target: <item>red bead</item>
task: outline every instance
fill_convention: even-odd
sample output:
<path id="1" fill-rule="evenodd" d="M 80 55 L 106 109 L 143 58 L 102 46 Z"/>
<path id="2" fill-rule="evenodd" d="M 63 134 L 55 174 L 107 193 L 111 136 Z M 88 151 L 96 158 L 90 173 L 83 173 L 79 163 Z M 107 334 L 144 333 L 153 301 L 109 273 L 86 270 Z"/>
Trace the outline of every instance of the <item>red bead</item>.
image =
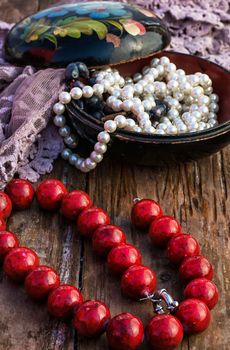
<path id="1" fill-rule="evenodd" d="M 134 350 L 138 349 L 142 342 L 144 337 L 144 328 L 141 320 L 137 317 L 129 313 L 122 313 L 112 318 L 108 325 L 107 332 L 107 339 L 110 350 Z"/>
<path id="2" fill-rule="evenodd" d="M 18 247 L 19 243 L 18 239 L 14 233 L 7 231 L 0 231 L 0 262 L 2 262 L 6 255 L 14 248 Z"/>
<path id="3" fill-rule="evenodd" d="M 5 231 L 6 229 L 6 224 L 5 220 L 1 217 L 0 218 L 0 231 Z"/>
<path id="4" fill-rule="evenodd" d="M 85 209 L 79 216 L 77 222 L 77 231 L 82 235 L 87 237 L 91 237 L 98 227 L 102 225 L 106 225 L 109 224 L 110 220 L 108 215 L 105 211 L 100 208 L 98 208 L 92 207 L 94 208 Z"/>
<path id="5" fill-rule="evenodd" d="M 65 194 L 63 197 L 61 205 L 61 212 L 65 218 L 69 219 L 70 220 L 75 220 L 83 210 L 92 207 L 92 201 L 88 194 L 82 191 L 78 190 L 74 190 L 74 191 Z"/>
<path id="6" fill-rule="evenodd" d="M 141 200 L 136 202 L 132 209 L 131 218 L 133 225 L 142 230 L 144 230 L 148 229 L 152 221 L 157 218 L 162 216 L 162 210 L 158 203 L 153 200 L 149 199 L 143 199 Z"/>
<path id="7" fill-rule="evenodd" d="M 34 196 L 34 189 L 32 185 L 29 181 L 21 179 L 13 179 L 6 187 L 6 192 L 9 196 L 11 200 L 14 209 L 21 210 L 23 210 L 29 208 L 33 200 Z"/>
<path id="8" fill-rule="evenodd" d="M 62 285 L 57 288 L 51 292 L 48 298 L 48 310 L 51 315 L 59 319 L 66 320 L 72 318 L 75 310 L 77 310 L 79 306 L 83 303 L 83 299 L 82 295 L 78 289 L 73 286 L 69 285 Z"/>
<path id="9" fill-rule="evenodd" d="M 0 216 L 4 219 L 8 218 L 11 214 L 12 208 L 12 204 L 11 200 L 7 194 L 3 192 L 0 192 Z"/>
<path id="10" fill-rule="evenodd" d="M 165 247 L 170 239 L 180 234 L 181 234 L 181 229 L 180 225 L 177 221 L 177 220 L 172 217 L 168 216 L 163 216 L 154 220 L 151 224 L 149 230 L 149 235 L 154 245 L 158 246 L 159 247 Z"/>
<path id="11" fill-rule="evenodd" d="M 23 281 L 27 275 L 39 265 L 39 261 L 38 257 L 35 252 L 28 248 L 22 247 L 18 247 L 20 248 L 15 248 L 10 251 L 5 258 L 4 263 L 4 271 L 9 278 L 14 281 L 19 282 Z"/>
<path id="12" fill-rule="evenodd" d="M 140 253 L 139 250 L 132 245 L 130 244 L 122 244 L 118 246 L 113 248 L 108 255 L 107 261 L 109 269 L 109 270 L 115 274 L 120 275 L 124 273 L 130 266 L 136 265 L 140 265 L 142 261 L 142 258 Z"/>
<path id="13" fill-rule="evenodd" d="M 177 348 L 182 341 L 183 337 L 183 329 L 181 324 L 179 320 L 173 316 L 169 314 L 160 314 L 151 318 L 147 325 L 146 332 L 147 339 L 151 349 L 158 350 L 172 350 Z"/>
<path id="14" fill-rule="evenodd" d="M 102 256 L 106 256 L 110 251 L 113 248 L 123 243 L 126 243 L 126 237 L 124 233 L 121 229 L 120 227 L 113 225 L 103 225 L 105 226 L 100 226 L 94 233 L 92 239 L 92 243 L 94 251 L 98 254 Z"/>
<path id="15" fill-rule="evenodd" d="M 47 179 L 42 181 L 39 185 L 36 190 L 36 194 L 39 205 L 42 209 L 50 211 L 54 211 L 58 209 L 60 207 L 62 199 L 65 193 L 67 193 L 67 189 L 61 181 L 54 179 Z"/>
<path id="16" fill-rule="evenodd" d="M 184 332 L 189 335 L 191 334 L 195 334 L 203 332 L 209 325 L 210 321 L 210 312 L 206 304 L 201 301 L 197 299 L 188 299 L 186 300 L 185 300 L 180 303 L 175 315 L 180 321 L 182 324 Z"/>
<path id="17" fill-rule="evenodd" d="M 123 275 L 121 281 L 121 288 L 123 293 L 127 296 L 133 299 L 137 299 L 145 297 L 150 294 L 152 294 L 155 288 L 156 284 L 156 279 L 155 272 L 149 268 L 143 265 L 137 266 L 134 265 L 129 268 Z"/>
<path id="18" fill-rule="evenodd" d="M 79 335 L 87 337 L 96 337 L 102 334 L 106 330 L 108 323 L 110 319 L 110 312 L 107 306 L 103 302 L 92 300 L 90 300 L 85 302 L 80 306 L 76 312 L 74 317 L 73 324 Z"/>
<path id="19" fill-rule="evenodd" d="M 46 298 L 51 291 L 56 288 L 60 285 L 60 280 L 59 276 L 56 271 L 51 268 L 47 266 L 37 266 L 33 271 L 29 273 L 25 280 L 25 286 L 27 294 L 32 298 L 39 301 L 42 300 L 46 299 Z"/>
<path id="20" fill-rule="evenodd" d="M 219 297 L 219 293 L 217 288 L 215 284 L 209 280 L 205 278 L 199 278 L 192 280 L 186 287 L 184 291 L 185 298 L 193 298 L 198 299 L 202 301 L 207 305 L 210 310 L 214 308 L 218 301 Z"/>
<path id="21" fill-rule="evenodd" d="M 174 237 L 169 241 L 167 249 L 167 256 L 172 263 L 176 264 L 180 264 L 184 258 L 189 257 L 195 256 L 199 255 L 200 249 L 199 250 L 199 245 L 196 239 L 190 235 L 186 234 L 181 234 L 181 235 Z"/>
<path id="22" fill-rule="evenodd" d="M 196 278 L 198 278 L 202 277 L 207 279 L 212 280 L 213 276 L 213 268 L 210 262 L 203 256 L 195 256 L 193 257 L 189 257 L 184 259 L 180 267 L 179 272 L 181 278 L 183 282 L 187 282 Z"/>

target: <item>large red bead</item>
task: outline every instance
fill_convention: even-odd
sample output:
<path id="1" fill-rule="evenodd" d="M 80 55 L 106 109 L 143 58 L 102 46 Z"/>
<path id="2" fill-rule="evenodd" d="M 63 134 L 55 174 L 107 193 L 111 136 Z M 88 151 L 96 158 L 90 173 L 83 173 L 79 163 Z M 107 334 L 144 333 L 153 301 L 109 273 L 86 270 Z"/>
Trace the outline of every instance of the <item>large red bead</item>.
<path id="1" fill-rule="evenodd" d="M 73 286 L 69 285 L 60 285 L 60 286 L 51 292 L 48 298 L 48 310 L 51 315 L 59 319 L 65 320 L 70 319 L 73 317 L 74 311 L 78 309 L 78 308 L 83 302 L 83 297 L 79 290 Z"/>
<path id="2" fill-rule="evenodd" d="M 149 226 L 153 220 L 161 216 L 162 216 L 162 210 L 158 203 L 153 200 L 149 199 L 143 199 L 141 200 L 136 202 L 132 209 L 131 216 L 131 218 L 133 225 L 142 230 L 145 230 L 149 228 Z"/>
<path id="3" fill-rule="evenodd" d="M 182 324 L 184 332 L 189 335 L 191 334 L 195 334 L 203 332 L 209 325 L 210 321 L 210 312 L 206 304 L 201 301 L 197 299 L 188 299 L 181 302 L 175 314 L 175 316 L 179 319 Z"/>
<path id="4" fill-rule="evenodd" d="M 136 350 L 141 344 L 143 340 L 144 336 L 144 328 L 141 320 L 137 317 L 129 313 L 122 313 L 112 318 L 109 323 L 107 330 L 107 339 L 110 350 Z"/>
<path id="5" fill-rule="evenodd" d="M 124 272 L 124 273 L 121 280 L 121 288 L 123 293 L 127 296 L 133 299 L 139 299 L 145 297 L 150 294 L 152 294 L 155 288 L 156 284 L 156 279 L 155 272 L 149 268 L 143 265 L 137 266 L 134 265 Z"/>
<path id="6" fill-rule="evenodd" d="M 213 276 L 213 268 L 210 262 L 203 256 L 196 256 L 192 257 L 189 257 L 184 259 L 181 265 L 179 270 L 179 274 L 183 282 L 187 282 L 196 278 L 200 278 L 201 277 L 206 278 L 210 280 L 212 280 Z"/>
<path id="7" fill-rule="evenodd" d="M 6 192 L 9 196 L 11 200 L 14 209 L 21 210 L 23 210 L 29 208 L 33 200 L 34 196 L 34 189 L 32 185 L 28 180 L 20 179 L 13 179 L 6 187 Z"/>
<path id="8" fill-rule="evenodd" d="M 20 248 L 15 248 L 10 251 L 5 258 L 4 263 L 4 271 L 9 278 L 14 281 L 19 282 L 23 281 L 27 275 L 39 265 L 39 261 L 38 257 L 36 253 L 30 249 L 25 247 L 18 247 Z"/>
<path id="9" fill-rule="evenodd" d="M 77 231 L 82 235 L 87 237 L 91 237 L 98 227 L 102 225 L 106 225 L 110 223 L 110 220 L 108 215 L 103 209 L 94 207 L 92 208 L 86 209 L 82 211 L 77 220 Z"/>
<path id="10" fill-rule="evenodd" d="M 11 200 L 7 194 L 3 192 L 0 192 L 0 216 L 4 219 L 8 218 L 11 214 L 12 208 L 12 204 Z"/>
<path id="11" fill-rule="evenodd" d="M 102 334 L 106 330 L 108 323 L 110 319 L 110 312 L 107 306 L 103 303 L 99 301 L 95 300 L 90 300 L 83 303 L 77 310 L 74 316 L 73 324 L 79 335 L 86 337 L 96 337 Z"/>
<path id="12" fill-rule="evenodd" d="M 118 246 L 113 248 L 108 255 L 107 261 L 109 269 L 115 274 L 120 275 L 124 273 L 130 266 L 136 265 L 140 265 L 142 261 L 142 258 L 140 253 L 139 250 L 132 245 L 130 244 L 122 244 Z"/>
<path id="13" fill-rule="evenodd" d="M 60 280 L 59 276 L 56 271 L 51 268 L 47 266 L 37 266 L 33 271 L 29 273 L 25 280 L 25 286 L 27 294 L 32 298 L 39 301 L 46 299 L 46 298 L 51 291 L 56 288 L 60 285 Z"/>
<path id="14" fill-rule="evenodd" d="M 41 208 L 50 211 L 55 211 L 55 210 L 59 209 L 63 197 L 66 192 L 67 194 L 67 189 L 61 181 L 54 179 L 47 179 L 42 181 L 39 185 L 36 190 L 36 194 L 39 205 Z"/>
<path id="15" fill-rule="evenodd" d="M 199 250 L 199 245 L 196 239 L 190 235 L 186 234 L 182 234 L 170 239 L 170 240 L 168 244 L 167 251 L 167 256 L 172 263 L 176 264 L 180 264 L 184 258 L 199 255 L 200 249 Z"/>
<path id="16" fill-rule="evenodd" d="M 94 233 L 92 239 L 92 243 L 94 251 L 98 254 L 102 256 L 106 256 L 110 251 L 113 248 L 123 243 L 126 243 L 126 237 L 124 233 L 121 228 L 115 225 L 103 225 L 105 226 L 100 226 Z"/>
<path id="17" fill-rule="evenodd" d="M 7 231 L 0 231 L 0 262 L 2 262 L 6 255 L 14 248 L 18 247 L 19 243 L 18 239 L 14 233 Z"/>
<path id="18" fill-rule="evenodd" d="M 159 247 L 165 247 L 170 239 L 180 234 L 181 234 L 181 229 L 180 225 L 177 221 L 177 220 L 172 217 L 168 216 L 163 216 L 154 220 L 151 224 L 149 230 L 149 236 L 154 245 L 155 245 Z"/>
<path id="19" fill-rule="evenodd" d="M 1 217 L 0 218 L 0 231 L 5 231 L 6 229 L 6 224 L 5 220 Z"/>
<path id="20" fill-rule="evenodd" d="M 189 282 L 184 291 L 184 294 L 186 298 L 194 298 L 198 299 L 202 301 L 207 305 L 210 310 L 214 308 L 218 301 L 219 297 L 219 293 L 217 288 L 215 284 L 209 280 L 205 278 L 198 278 Z"/>
<path id="21" fill-rule="evenodd" d="M 169 314 L 160 314 L 151 318 L 147 326 L 146 330 L 146 334 L 149 345 L 151 349 L 158 350 L 172 350 L 177 348 L 182 341 L 183 337 L 183 328 L 179 320 L 175 317 Z"/>
<path id="22" fill-rule="evenodd" d="M 61 205 L 61 212 L 65 218 L 69 219 L 70 220 L 75 220 L 83 210 L 92 207 L 93 202 L 92 201 L 88 194 L 82 191 L 78 190 L 74 190 L 74 191 L 65 194 L 63 197 Z"/>

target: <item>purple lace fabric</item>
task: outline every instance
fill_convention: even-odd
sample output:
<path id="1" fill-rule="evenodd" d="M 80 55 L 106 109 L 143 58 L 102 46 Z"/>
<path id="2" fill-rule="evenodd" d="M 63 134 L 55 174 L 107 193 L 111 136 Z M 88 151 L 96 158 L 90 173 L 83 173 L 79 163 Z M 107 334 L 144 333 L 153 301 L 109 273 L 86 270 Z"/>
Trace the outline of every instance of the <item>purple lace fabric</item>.
<path id="1" fill-rule="evenodd" d="M 36 72 L 34 68 L 29 66 L 23 68 L 10 65 L 4 60 L 2 48 L 6 34 L 12 25 L 0 21 L 0 187 L 4 188 L 5 184 L 16 174 L 20 177 L 28 179 L 33 182 L 37 181 L 40 175 L 52 171 L 52 162 L 57 158 L 63 147 L 63 143 L 55 128 L 50 120 L 52 107 L 64 85 L 64 69 L 47 69 Z M 229 53 L 230 43 L 230 4 L 228 0 L 134 0 L 135 3 L 155 12 L 165 20 L 172 34 L 172 40 L 170 49 L 186 53 L 196 54 L 207 58 L 229 69 L 230 65 L 230 57 Z M 60 3 L 70 3 L 75 1 L 69 0 Z"/>

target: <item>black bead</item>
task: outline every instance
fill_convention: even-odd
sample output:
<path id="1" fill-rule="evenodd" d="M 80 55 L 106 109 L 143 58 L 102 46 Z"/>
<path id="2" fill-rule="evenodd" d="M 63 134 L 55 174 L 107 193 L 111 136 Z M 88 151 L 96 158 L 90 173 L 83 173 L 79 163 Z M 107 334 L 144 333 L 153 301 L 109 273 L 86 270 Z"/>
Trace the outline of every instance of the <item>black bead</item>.
<path id="1" fill-rule="evenodd" d="M 167 114 L 168 108 L 168 104 L 165 102 L 160 100 L 156 100 L 156 106 L 150 111 L 150 115 L 151 119 L 155 120 L 159 120 L 159 119 Z"/>
<path id="2" fill-rule="evenodd" d="M 95 95 L 94 94 L 91 98 L 85 99 L 85 103 L 86 107 L 89 111 L 98 111 L 102 110 L 103 106 L 103 100 L 99 97 Z"/>
<path id="3" fill-rule="evenodd" d="M 83 83 L 79 80 L 78 80 L 74 82 L 74 87 L 78 87 L 82 89 L 85 85 L 84 83 Z"/>
<path id="4" fill-rule="evenodd" d="M 75 108 L 76 106 L 81 109 L 84 109 L 85 107 L 84 101 L 81 99 L 77 100 L 72 100 L 72 103 Z"/>
<path id="5" fill-rule="evenodd" d="M 103 111 L 105 115 L 109 115 L 114 113 L 113 109 L 106 105 L 104 105 Z"/>
<path id="6" fill-rule="evenodd" d="M 71 63 L 66 67 L 65 76 L 67 80 L 78 79 L 79 75 L 79 72 L 78 67 L 75 63 Z"/>
<path id="7" fill-rule="evenodd" d="M 85 63 L 81 62 L 76 62 L 76 64 L 78 68 L 80 77 L 82 77 L 88 79 L 89 77 L 89 72 L 88 68 Z"/>
<path id="8" fill-rule="evenodd" d="M 102 111 L 94 111 L 96 112 L 92 112 L 91 115 L 95 118 L 99 120 L 101 120 L 102 119 L 104 115 Z"/>
<path id="9" fill-rule="evenodd" d="M 94 86 L 92 85 L 96 84 L 96 79 L 97 78 L 94 77 L 90 78 L 88 82 L 90 84 L 88 85 Z"/>

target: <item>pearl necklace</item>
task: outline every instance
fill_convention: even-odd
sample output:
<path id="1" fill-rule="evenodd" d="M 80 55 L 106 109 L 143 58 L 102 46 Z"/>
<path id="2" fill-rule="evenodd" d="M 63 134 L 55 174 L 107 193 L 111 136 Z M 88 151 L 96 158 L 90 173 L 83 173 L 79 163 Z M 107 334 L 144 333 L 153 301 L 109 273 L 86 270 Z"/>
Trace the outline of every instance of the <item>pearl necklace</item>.
<path id="1" fill-rule="evenodd" d="M 104 154 L 107 150 L 107 145 L 110 140 L 110 134 L 115 132 L 118 128 L 138 133 L 145 133 L 153 135 L 175 135 L 200 131 L 216 126 L 218 124 L 217 115 L 219 108 L 218 104 L 219 96 L 213 93 L 212 82 L 208 75 L 199 72 L 190 75 L 186 75 L 184 70 L 178 69 L 174 63 L 171 63 L 168 57 L 153 58 L 149 66 L 144 67 L 142 73 L 136 73 L 133 77 L 124 79 L 116 69 L 109 68 L 93 73 L 96 82 L 93 86 L 87 85 L 81 87 L 74 87 L 68 92 L 64 91 L 59 94 L 59 102 L 54 105 L 53 110 L 56 115 L 54 118 L 54 124 L 59 128 L 59 134 L 64 138 L 64 142 L 68 147 L 63 150 L 62 157 L 83 172 L 88 172 L 96 167 L 97 163 L 101 162 Z M 114 119 L 105 121 L 104 126 L 104 130 L 98 134 L 96 143 L 93 151 L 88 158 L 84 159 L 75 154 L 70 150 L 77 147 L 77 137 L 71 133 L 70 127 L 66 125 L 65 110 L 65 106 L 72 100 L 90 99 L 93 95 L 102 98 L 105 93 L 110 95 L 106 100 L 106 105 L 117 114 Z M 120 113 L 126 113 L 126 116 Z"/>

